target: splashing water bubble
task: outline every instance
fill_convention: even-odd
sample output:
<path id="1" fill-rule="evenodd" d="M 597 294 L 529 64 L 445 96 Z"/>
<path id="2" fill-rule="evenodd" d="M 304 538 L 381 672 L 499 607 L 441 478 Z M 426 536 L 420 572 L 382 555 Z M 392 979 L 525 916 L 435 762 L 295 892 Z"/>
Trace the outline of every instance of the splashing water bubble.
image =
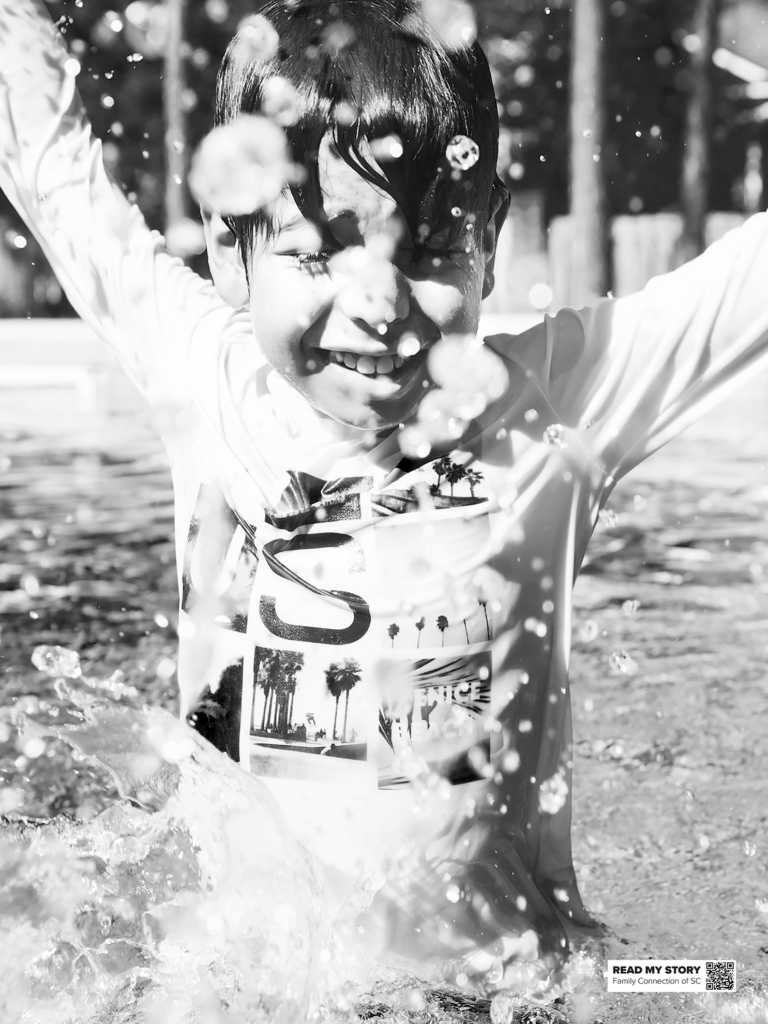
<path id="1" fill-rule="evenodd" d="M 556 814 L 565 806 L 568 794 L 568 786 L 563 772 L 560 771 L 542 783 L 539 793 L 539 808 L 542 814 Z"/>
<path id="2" fill-rule="evenodd" d="M 500 398 L 508 386 L 508 375 L 503 361 L 477 338 L 467 335 L 447 335 L 437 342 L 430 351 L 428 361 L 430 376 L 445 391 L 459 399 L 474 400 L 476 395 L 482 396 L 486 406 L 491 401 Z"/>
<path id="3" fill-rule="evenodd" d="M 423 23 L 438 40 L 441 45 L 449 50 L 458 50 L 472 46 L 477 36 L 477 27 L 475 15 L 470 5 L 460 0 L 421 0 L 420 13 Z M 418 26 L 414 27 L 418 35 Z"/>
<path id="4" fill-rule="evenodd" d="M 564 425 L 560 424 L 550 424 L 545 430 L 543 436 L 544 443 L 554 448 L 565 449 L 568 445 L 567 431 Z"/>
<path id="5" fill-rule="evenodd" d="M 0 859 L 6 895 L 20 896 L 5 903 L 0 947 L 7 967 L 0 1002 L 1 1018 L 67 1024 L 74 1020 L 186 1021 L 231 1019 L 263 1024 L 292 1024 L 307 1019 L 325 921 L 334 916 L 333 906 L 320 913 L 323 896 L 316 865 L 290 833 L 267 790 L 179 721 L 162 711 L 137 711 L 101 703 L 90 707 L 78 725 L 28 724 L 22 743 L 35 755 L 44 735 L 67 741 L 82 757 L 109 769 L 122 793 L 142 806 L 117 803 L 86 823 L 56 818 L 30 832 L 22 818 L 0 830 Z M 24 795 L 8 787 L 0 795 L 1 812 L 14 813 Z M 212 1015 L 198 1016 L 208 1006 Z"/>
<path id="6" fill-rule="evenodd" d="M 78 652 L 58 646 L 39 645 L 35 648 L 31 659 L 36 668 L 52 677 L 61 677 L 73 679 L 80 678 L 82 674 Z"/>
<path id="7" fill-rule="evenodd" d="M 638 669 L 637 664 L 626 651 L 620 650 L 612 653 L 609 658 L 609 664 L 611 669 L 616 673 L 627 675 L 633 675 L 637 673 Z"/>
<path id="8" fill-rule="evenodd" d="M 388 259 L 393 243 L 391 237 L 383 233 L 376 236 L 376 240 L 365 246 L 350 246 L 332 257 L 329 262 L 331 277 L 338 290 L 338 303 L 344 313 L 353 318 L 363 318 L 368 322 L 390 323 L 396 315 L 390 298 L 394 291 L 393 280 L 398 271 Z"/>
<path id="9" fill-rule="evenodd" d="M 296 124 L 300 116 L 301 104 L 299 93 L 290 81 L 280 76 L 271 77 L 263 84 L 262 107 L 262 112 L 282 127 L 288 127 Z"/>
<path id="10" fill-rule="evenodd" d="M 164 4 L 142 0 L 133 0 L 125 9 L 124 35 L 128 44 L 142 56 L 150 59 L 162 56 L 168 33 L 168 12 Z"/>
<path id="11" fill-rule="evenodd" d="M 271 61 L 277 55 L 279 47 L 279 36 L 273 25 L 264 15 L 255 14 L 247 17 L 240 22 L 237 29 L 237 34 L 234 45 L 239 59 L 246 63 Z"/>
<path id="12" fill-rule="evenodd" d="M 611 509 L 604 509 L 599 512 L 598 523 L 605 529 L 612 529 L 617 527 L 620 521 L 618 513 Z"/>
<path id="13" fill-rule="evenodd" d="M 639 600 L 634 599 L 630 599 L 622 602 L 622 611 L 625 616 L 630 617 L 636 614 L 640 606 Z"/>
<path id="14" fill-rule="evenodd" d="M 588 619 L 583 623 L 578 632 L 579 640 L 584 643 L 592 643 L 599 635 L 600 630 L 597 622 L 592 619 Z"/>
<path id="15" fill-rule="evenodd" d="M 322 49 L 327 53 L 333 55 L 338 53 L 353 44 L 356 38 L 356 33 L 352 26 L 342 21 L 335 21 L 324 28 L 322 35 Z"/>
<path id="16" fill-rule="evenodd" d="M 279 195 L 284 186 L 296 178 L 296 171 L 290 160 L 286 138 L 282 130 L 267 117 L 243 114 L 228 124 L 214 128 L 201 143 L 193 158 L 189 179 L 189 185 L 197 199 L 213 210 L 230 215 L 244 215 L 273 202 Z"/>
<path id="17" fill-rule="evenodd" d="M 464 135 L 456 135 L 449 142 L 446 148 L 446 157 L 450 165 L 454 169 L 463 171 L 468 170 L 478 162 L 480 154 L 479 146 L 470 138 Z"/>
<path id="18" fill-rule="evenodd" d="M 341 125 L 350 126 L 358 119 L 360 111 L 356 106 L 346 101 L 342 101 L 335 104 L 333 108 L 333 115 L 336 122 Z"/>
<path id="19" fill-rule="evenodd" d="M 404 150 L 401 138 L 397 135 L 393 133 L 380 138 L 370 140 L 370 149 L 373 156 L 378 163 L 389 162 L 400 158 L 403 154 Z"/>
<path id="20" fill-rule="evenodd" d="M 171 254 L 183 258 L 202 253 L 205 249 L 205 237 L 202 224 L 189 218 L 184 218 L 170 225 L 164 235 L 166 247 Z"/>

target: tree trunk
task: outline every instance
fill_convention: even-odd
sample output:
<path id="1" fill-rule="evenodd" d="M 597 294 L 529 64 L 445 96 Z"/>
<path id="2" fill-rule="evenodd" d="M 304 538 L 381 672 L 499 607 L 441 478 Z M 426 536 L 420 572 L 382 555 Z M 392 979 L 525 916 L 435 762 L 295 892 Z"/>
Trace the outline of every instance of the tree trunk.
<path id="1" fill-rule="evenodd" d="M 164 56 L 163 94 L 165 125 L 165 230 L 187 216 L 186 187 L 186 119 L 182 104 L 182 98 L 185 87 L 185 73 L 183 56 L 184 38 L 184 19 L 187 0 L 165 0 L 168 18 L 167 34 Z"/>
<path id="2" fill-rule="evenodd" d="M 609 283 L 609 258 L 605 187 L 602 160 L 605 120 L 603 79 L 605 19 L 604 0 L 574 0 L 572 20 L 572 48 L 570 116 L 570 206 L 573 231 L 572 276 L 572 294 L 567 298 L 575 307 L 586 304 L 607 293 Z"/>
<path id="3" fill-rule="evenodd" d="M 347 726 L 348 711 L 349 693 L 349 688 L 345 692 L 345 708 L 344 717 L 342 738 L 342 742 L 346 742 Z"/>
<path id="4" fill-rule="evenodd" d="M 335 711 L 333 727 L 332 738 L 335 741 L 337 738 L 336 731 L 337 733 L 337 723 L 339 700 L 340 695 L 335 698 L 336 703 L 335 706 Z"/>
<path id="5" fill-rule="evenodd" d="M 717 41 L 717 23 L 722 0 L 697 0 L 690 33 L 691 47 L 689 61 L 690 88 L 687 107 L 681 193 L 681 206 L 683 217 L 683 230 L 678 250 L 677 263 L 683 263 L 699 255 L 705 248 L 704 230 L 707 211 L 710 176 L 710 146 L 713 81 L 713 55 Z"/>

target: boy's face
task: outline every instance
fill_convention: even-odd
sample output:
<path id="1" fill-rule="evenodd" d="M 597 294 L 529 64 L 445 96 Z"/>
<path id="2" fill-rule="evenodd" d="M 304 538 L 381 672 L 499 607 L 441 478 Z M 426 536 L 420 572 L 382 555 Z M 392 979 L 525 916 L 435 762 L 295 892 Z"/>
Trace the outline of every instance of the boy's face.
<path id="1" fill-rule="evenodd" d="M 280 197 L 275 214 L 276 233 L 269 240 L 257 239 L 250 270 L 250 308 L 254 334 L 268 362 L 321 412 L 347 426 L 377 433 L 412 418 L 430 382 L 427 367 L 428 351 L 444 335 L 477 332 L 486 268 L 493 249 L 492 231 L 486 248 L 466 252 L 467 241 L 447 243 L 451 225 L 432 224 L 432 238 L 422 248 L 411 239 L 396 203 L 348 166 L 326 141 L 319 152 L 319 170 L 325 210 L 333 236 L 348 249 L 330 263 L 318 230 L 302 216 L 292 196 Z M 365 247 L 369 258 L 392 231 L 399 240 L 360 277 L 355 277 L 354 258 L 362 253 L 348 247 Z M 474 235 L 468 231 L 463 236 L 473 245 Z M 353 270 L 344 268 L 345 255 Z"/>

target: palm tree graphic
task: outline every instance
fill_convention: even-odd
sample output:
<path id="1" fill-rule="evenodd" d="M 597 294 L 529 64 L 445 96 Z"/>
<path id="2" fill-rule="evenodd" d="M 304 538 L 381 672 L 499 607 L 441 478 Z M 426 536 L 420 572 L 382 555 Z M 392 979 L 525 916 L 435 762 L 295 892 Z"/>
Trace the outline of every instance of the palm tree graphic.
<path id="1" fill-rule="evenodd" d="M 433 462 L 433 469 L 437 476 L 438 477 L 436 490 L 436 494 L 440 493 L 441 478 L 449 472 L 450 468 L 453 464 L 452 460 L 449 457 L 445 456 Z"/>
<path id="2" fill-rule="evenodd" d="M 437 626 L 441 633 L 441 646 L 444 646 L 444 638 L 445 630 L 449 627 L 449 622 L 446 616 L 440 615 L 437 619 Z"/>
<path id="3" fill-rule="evenodd" d="M 455 484 L 466 477 L 467 473 L 466 469 L 462 466 L 449 460 L 450 464 L 446 474 L 446 480 L 449 484 L 451 497 L 453 497 L 454 489 Z"/>
<path id="4" fill-rule="evenodd" d="M 484 474 L 480 471 L 470 469 L 467 470 L 465 475 L 470 488 L 471 497 L 475 496 L 474 488 L 484 479 Z"/>
<path id="5" fill-rule="evenodd" d="M 264 731 L 273 729 L 284 735 L 287 734 L 292 719 L 294 698 L 297 685 L 297 674 L 304 666 L 304 657 L 303 653 L 259 648 L 258 653 L 257 684 L 264 691 L 264 704 L 260 729 Z"/>
<path id="6" fill-rule="evenodd" d="M 346 658 L 342 663 L 332 663 L 325 672 L 326 684 L 329 691 L 335 699 L 336 703 L 333 730 L 333 740 L 337 739 L 337 729 L 338 707 L 341 694 L 345 693 L 345 704 L 344 721 L 341 742 L 346 742 L 346 735 L 349 699 L 349 692 L 360 682 L 362 670 L 360 664 L 353 659 Z"/>
<path id="7" fill-rule="evenodd" d="M 417 649 L 419 648 L 420 644 L 421 631 L 425 628 L 425 617 L 423 616 L 418 620 L 416 621 L 415 626 L 418 632 L 417 637 L 418 635 L 417 644 Z"/>
<path id="8" fill-rule="evenodd" d="M 399 626 L 395 623 L 391 623 L 388 628 L 388 634 L 392 642 L 390 646 L 394 647 L 394 643 L 395 637 L 399 634 L 400 630 Z"/>
<path id="9" fill-rule="evenodd" d="M 490 642 L 491 634 L 490 627 L 487 610 L 487 599 L 483 597 L 478 598 L 478 602 L 483 609 L 485 616 L 487 632 L 487 638 Z"/>

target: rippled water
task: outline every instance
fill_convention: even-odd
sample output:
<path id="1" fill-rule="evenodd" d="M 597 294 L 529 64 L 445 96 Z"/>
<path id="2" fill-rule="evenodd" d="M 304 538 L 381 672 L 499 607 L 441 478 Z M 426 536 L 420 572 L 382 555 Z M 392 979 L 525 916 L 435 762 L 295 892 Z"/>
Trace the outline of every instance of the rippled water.
<path id="1" fill-rule="evenodd" d="M 309 1007 L 329 1020 L 489 1021 L 489 1002 L 412 985 L 405 976 L 381 972 L 363 985 L 353 949 L 328 944 L 329 896 L 261 786 L 221 756 L 175 732 L 175 579 L 170 482 L 148 415 L 83 413 L 65 390 L 46 393 L 6 393 L 0 420 L 0 661 L 3 707 L 15 710 L 0 721 L 2 915 L 0 925 L 5 975 L 1 1018 L 10 1022 L 187 1021 L 193 1005 L 200 1021 L 300 1021 Z M 765 1021 L 768 962 L 768 804 L 766 717 L 768 644 L 768 416 L 761 396 L 765 385 L 758 383 L 697 432 L 672 446 L 616 493 L 595 537 L 586 573 L 576 587 L 573 676 L 575 748 L 574 855 L 586 901 L 608 927 L 608 955 L 737 959 L 740 980 L 735 996 L 601 995 L 598 982 L 585 980 L 582 999 L 527 1013 L 527 1019 L 585 1021 Z M 64 687 L 32 665 L 31 653 L 40 643 L 77 649 L 85 677 Z M 254 863 L 290 871 L 290 900 L 251 869 Z M 150 785 L 126 773 L 125 749 L 141 753 Z M 263 846 L 253 846 L 253 820 L 269 822 L 259 833 Z M 513 1011 L 498 1001 L 493 1014 L 501 1022 Z M 328 978 L 336 979 L 333 999 L 321 993 Z M 244 905 L 252 910 L 246 923 L 236 916 Z"/>

